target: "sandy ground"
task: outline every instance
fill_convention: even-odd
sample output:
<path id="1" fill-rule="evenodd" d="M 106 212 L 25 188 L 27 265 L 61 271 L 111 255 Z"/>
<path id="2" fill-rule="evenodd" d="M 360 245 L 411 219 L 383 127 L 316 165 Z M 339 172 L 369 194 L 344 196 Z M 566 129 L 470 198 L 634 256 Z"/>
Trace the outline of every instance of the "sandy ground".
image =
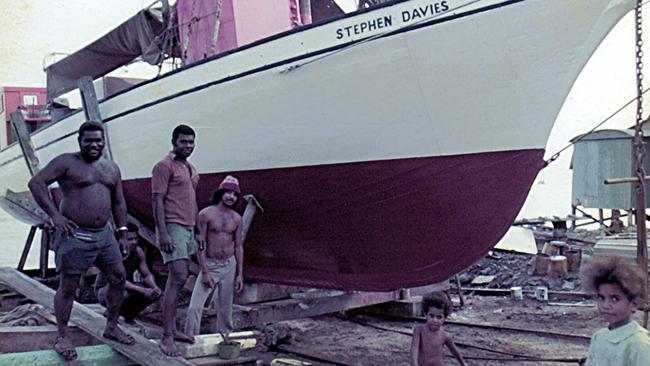
<path id="1" fill-rule="evenodd" d="M 586 356 L 590 335 L 597 329 L 603 326 L 594 306 L 556 306 L 530 299 L 516 302 L 506 297 L 474 297 L 466 297 L 466 305 L 452 314 L 445 328 L 453 337 L 469 365 L 578 365 L 577 360 Z M 292 338 L 288 344 L 280 345 L 284 349 L 317 356 L 333 363 L 309 361 L 317 365 L 339 364 L 356 365 L 408 365 L 409 350 L 411 338 L 409 334 L 417 321 L 384 318 L 357 311 L 336 316 L 331 315 L 285 322 L 291 329 Z M 532 331 L 501 330 L 456 324 L 456 322 L 479 324 L 490 324 L 507 327 L 528 329 Z M 445 364 L 452 365 L 458 364 L 449 354 Z M 527 360 L 513 355 L 520 355 L 529 358 L 539 358 L 548 360 Z M 641 322 L 641 313 L 634 315 Z M 549 331 L 556 334 L 542 334 Z M 294 357 L 304 360 L 308 358 Z"/>
<path id="2" fill-rule="evenodd" d="M 452 295 L 456 308 L 449 318 L 445 328 L 453 337 L 468 365 L 577 365 L 579 359 L 585 357 L 591 334 L 605 325 L 598 316 L 594 300 L 576 297 L 576 292 L 581 290 L 579 276 L 572 274 L 561 281 L 531 275 L 531 256 L 501 253 L 500 259 L 486 257 L 461 274 L 468 282 L 477 275 L 494 275 L 495 279 L 490 284 L 480 286 L 507 289 L 514 284 L 530 291 L 541 285 L 564 293 L 564 299 L 551 298 L 547 301 L 536 301 L 530 292 L 525 293 L 523 301 L 514 301 L 505 290 L 502 296 L 482 296 L 464 293 L 465 306 L 458 306 L 460 302 L 457 294 Z M 247 350 L 242 354 L 255 356 L 267 365 L 275 358 L 290 358 L 309 362 L 313 365 L 409 365 L 409 353 L 412 328 L 422 320 L 413 318 L 378 315 L 366 309 L 357 309 L 341 313 L 281 322 L 280 326 L 290 335 L 276 348 L 269 348 L 260 343 L 254 350 Z M 446 365 L 459 364 L 447 352 Z M 634 319 L 642 323 L 642 313 L 637 312 Z"/>
<path id="3" fill-rule="evenodd" d="M 448 319 L 445 329 L 454 339 L 469 365 L 578 365 L 577 360 L 585 356 L 591 334 L 605 325 L 598 316 L 593 300 L 559 300 L 551 298 L 549 302 L 540 302 L 528 295 L 521 301 L 515 301 L 509 296 L 482 296 L 465 294 L 465 306 L 456 308 Z M 254 356 L 268 364 L 274 359 L 281 357 L 307 361 L 314 365 L 408 365 L 412 329 L 421 319 L 379 315 L 366 309 L 358 309 L 341 313 L 281 322 L 289 336 L 275 348 L 269 348 L 261 343 L 253 350 L 246 350 L 243 355 Z M 445 365 L 456 365 L 456 360 L 448 356 L 445 360 Z M 641 323 L 642 313 L 636 312 L 635 319 Z M 457 295 L 451 295 L 455 303 L 459 303 Z"/>

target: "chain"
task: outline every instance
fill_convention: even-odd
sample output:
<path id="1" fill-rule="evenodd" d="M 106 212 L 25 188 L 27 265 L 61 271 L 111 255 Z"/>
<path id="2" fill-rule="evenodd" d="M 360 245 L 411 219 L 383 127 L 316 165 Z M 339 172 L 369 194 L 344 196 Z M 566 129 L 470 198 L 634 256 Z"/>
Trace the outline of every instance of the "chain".
<path id="1" fill-rule="evenodd" d="M 643 122 L 643 108 L 642 104 L 643 98 L 643 52 L 642 48 L 643 44 L 642 35 L 642 0 L 637 0 L 635 11 L 635 36 L 636 34 L 635 42 L 636 50 L 635 54 L 636 58 L 636 67 L 637 107 L 636 122 L 638 124 Z"/>
<path id="2" fill-rule="evenodd" d="M 643 44 L 642 35 L 642 0 L 636 0 L 635 21 L 636 73 L 637 103 L 635 131 L 634 147 L 635 163 L 635 169 L 636 175 L 640 182 L 639 189 L 643 191 L 645 197 L 645 186 L 644 181 L 645 175 L 645 171 L 643 163 L 645 153 L 645 149 L 643 141 L 643 131 L 642 126 L 643 122 L 643 108 L 642 104 L 643 100 L 643 52 L 642 48 Z"/>
<path id="3" fill-rule="evenodd" d="M 643 302 L 647 304 L 648 274 L 647 230 L 646 229 L 646 188 L 644 162 L 645 151 L 642 126 L 643 122 L 643 72 L 642 8 L 642 0 L 637 0 L 635 10 L 636 60 L 637 111 L 636 118 L 634 144 L 634 151 L 636 175 L 637 181 L 636 200 L 637 248 L 637 264 L 643 274 L 642 281 L 645 292 Z M 648 328 L 648 312 L 644 311 L 643 326 Z"/>

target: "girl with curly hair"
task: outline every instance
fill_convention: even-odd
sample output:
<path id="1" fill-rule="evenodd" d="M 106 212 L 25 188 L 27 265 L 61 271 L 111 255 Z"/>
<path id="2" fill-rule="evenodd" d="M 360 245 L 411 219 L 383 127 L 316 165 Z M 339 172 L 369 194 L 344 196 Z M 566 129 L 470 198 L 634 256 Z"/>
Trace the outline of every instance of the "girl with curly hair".
<path id="1" fill-rule="evenodd" d="M 586 366 L 650 366 L 650 338 L 647 330 L 631 319 L 632 313 L 645 303 L 645 291 L 641 273 L 636 266 L 618 257 L 596 258 L 586 269 L 583 274 L 583 282 L 589 291 L 597 293 L 597 308 L 602 318 L 608 323 L 608 327 L 599 330 L 592 336 L 586 361 Z"/>

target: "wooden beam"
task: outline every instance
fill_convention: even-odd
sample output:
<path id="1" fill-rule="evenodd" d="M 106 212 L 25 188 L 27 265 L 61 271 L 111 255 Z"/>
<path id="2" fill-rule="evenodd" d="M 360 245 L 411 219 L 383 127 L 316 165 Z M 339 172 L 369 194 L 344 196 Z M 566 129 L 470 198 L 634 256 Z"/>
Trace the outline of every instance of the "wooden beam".
<path id="1" fill-rule="evenodd" d="M 140 335 L 123 328 L 124 331 L 134 337 L 136 343 L 132 345 L 126 345 L 106 339 L 102 335 L 105 327 L 106 319 L 102 316 L 83 305 L 75 302 L 73 308 L 71 316 L 71 322 L 101 341 L 108 344 L 120 353 L 142 365 L 147 366 L 167 365 L 171 366 L 182 365 L 188 366 L 192 364 L 182 358 L 171 358 L 163 354 L 158 345 Z M 11 268 L 3 267 L 0 270 L 0 282 L 38 303 L 50 311 L 53 311 L 53 300 L 55 291 Z"/>
<path id="2" fill-rule="evenodd" d="M 14 134 L 14 138 L 18 140 L 30 174 L 32 176 L 39 171 L 39 160 L 35 153 L 35 149 L 31 140 L 30 133 L 25 121 L 22 111 L 15 111 L 10 114 L 10 118 L 12 129 Z"/>
<path id="3" fill-rule="evenodd" d="M 29 192 L 17 193 L 8 189 L 4 196 L 0 196 L 0 206 L 13 217 L 18 220 L 32 226 L 39 226 L 44 223 L 49 222 L 49 218 L 45 212 L 36 204 Z"/>
<path id="4" fill-rule="evenodd" d="M 218 334 L 204 334 L 195 336 L 195 344 L 182 345 L 182 350 L 184 358 L 194 358 L 214 355 L 218 354 L 218 344 L 223 341 L 222 337 Z M 240 343 L 242 349 L 249 349 L 256 346 L 256 338 L 252 337 L 254 332 L 237 332 L 235 333 L 230 333 L 228 337 L 236 336 L 240 334 L 250 334 L 245 338 L 236 337 L 232 340 Z"/>
<path id="5" fill-rule="evenodd" d="M 155 237 L 155 233 L 137 219 L 128 213 L 127 221 L 132 223 L 138 226 L 139 230 L 138 231 L 138 235 L 145 240 L 150 244 L 159 249 L 157 241 Z"/>
<path id="6" fill-rule="evenodd" d="M 242 197 L 247 201 L 247 205 L 244 212 L 242 216 L 242 242 L 245 242 L 246 237 L 253 219 L 258 209 L 263 212 L 263 208 L 258 201 L 251 193 Z"/>
<path id="7" fill-rule="evenodd" d="M 299 6 L 301 25 L 305 25 L 313 23 L 312 22 L 311 0 L 302 0 L 299 2 Z"/>
<path id="8" fill-rule="evenodd" d="M 363 292 L 321 291 L 322 296 L 301 296 L 304 298 L 296 298 L 300 294 L 294 294 L 292 299 L 280 300 L 245 306 L 233 307 L 233 319 L 237 328 L 250 327 L 266 323 L 271 323 L 286 320 L 302 318 L 337 312 L 402 299 L 405 292 L 412 296 L 421 295 L 443 289 L 446 285 L 442 283 L 408 289 L 403 289 L 386 292 Z M 215 310 L 207 309 L 203 312 L 207 315 L 213 315 Z M 207 321 L 215 321 L 214 316 Z"/>
<path id="9" fill-rule="evenodd" d="M 45 349 L 50 350 L 53 344 L 53 340 L 57 337 L 58 331 L 56 325 L 44 325 L 42 326 L 22 326 L 0 327 L 0 337 L 3 341 L 0 344 L 0 353 L 31 352 Z M 72 343 L 76 346 L 82 346 L 103 344 L 77 327 L 69 327 L 68 335 Z"/>
<path id="10" fill-rule="evenodd" d="M 93 120 L 99 122 L 103 122 L 99 108 L 95 90 L 92 77 L 88 76 L 84 76 L 77 80 L 77 84 L 82 98 L 82 106 L 86 120 Z"/>
<path id="11" fill-rule="evenodd" d="M 302 288 L 294 286 L 280 285 L 265 283 L 255 283 L 247 282 L 240 293 L 235 294 L 234 300 L 236 304 L 244 305 L 261 302 L 264 302 L 289 298 L 292 293 L 299 292 Z"/>
<path id="12" fill-rule="evenodd" d="M 234 359 L 226 360 L 228 359 L 222 359 L 216 356 L 210 356 L 208 357 L 204 357 L 192 359 L 192 364 L 200 366 L 210 366 L 233 365 L 246 364 L 254 362 L 258 359 L 252 356 L 239 357 Z"/>
<path id="13" fill-rule="evenodd" d="M 49 250 L 51 238 L 50 231 L 43 229 L 41 232 L 41 240 L 39 261 L 40 278 L 46 278 L 48 270 L 49 254 Z"/>
<path id="14" fill-rule="evenodd" d="M 77 356 L 76 361 L 69 363 L 76 365 L 115 366 L 137 365 L 138 364 L 116 352 L 109 345 L 97 345 L 93 346 L 76 347 Z M 0 365 L 42 366 L 47 365 L 55 366 L 56 365 L 69 364 L 53 350 L 42 350 L 39 351 L 0 354 Z"/>
<path id="15" fill-rule="evenodd" d="M 21 256 L 18 263 L 17 268 L 20 272 L 21 271 L 23 270 L 26 263 L 27 258 L 29 254 L 37 228 L 37 226 L 31 226 Z"/>
<path id="16" fill-rule="evenodd" d="M 88 121 L 93 120 L 103 124 L 103 120 L 100 113 L 99 104 L 96 95 L 93 80 L 90 76 L 84 76 L 77 81 L 78 88 L 80 92 L 82 101 L 82 105 L 85 116 Z M 105 152 L 108 159 L 113 161 L 113 157 L 108 130 L 108 126 L 104 125 Z"/>

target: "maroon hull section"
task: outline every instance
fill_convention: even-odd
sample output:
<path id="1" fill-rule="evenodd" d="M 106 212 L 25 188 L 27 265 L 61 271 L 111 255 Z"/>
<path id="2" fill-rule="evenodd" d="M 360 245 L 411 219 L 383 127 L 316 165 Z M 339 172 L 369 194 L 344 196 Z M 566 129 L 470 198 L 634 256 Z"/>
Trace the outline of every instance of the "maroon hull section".
<path id="1" fill-rule="evenodd" d="M 431 158 L 419 158 L 295 168 L 233 172 L 240 180 L 243 192 L 255 194 L 266 211 L 256 215 L 245 245 L 245 275 L 249 280 L 305 286 L 379 291 L 424 285 L 444 280 L 476 261 L 495 245 L 510 226 L 524 202 L 532 183 L 543 164 L 543 150 L 522 150 L 518 151 Z M 152 226 L 149 178 L 125 181 L 125 192 L 131 213 Z M 208 204 L 210 193 L 226 174 L 202 175 L 198 190 L 199 205 L 203 207 Z"/>

